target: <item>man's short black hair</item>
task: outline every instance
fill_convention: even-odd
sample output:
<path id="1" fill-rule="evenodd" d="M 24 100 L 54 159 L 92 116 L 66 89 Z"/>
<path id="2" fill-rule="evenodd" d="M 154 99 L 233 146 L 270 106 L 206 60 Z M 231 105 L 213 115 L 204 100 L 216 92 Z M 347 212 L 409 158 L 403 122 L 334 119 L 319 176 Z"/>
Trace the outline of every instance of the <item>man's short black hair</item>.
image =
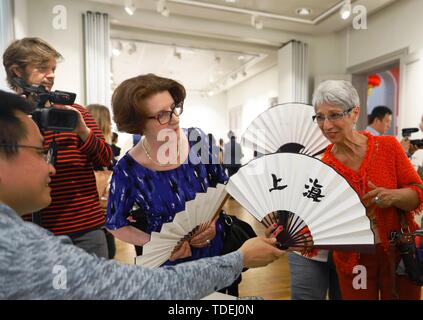
<path id="1" fill-rule="evenodd" d="M 19 111 L 28 114 L 33 111 L 34 107 L 24 99 L 18 95 L 0 90 L 0 155 L 7 158 L 13 156 L 17 153 L 17 149 L 16 145 L 27 136 L 27 131 L 24 123 L 17 117 L 16 112 Z"/>
<path id="2" fill-rule="evenodd" d="M 236 139 L 235 133 L 231 130 L 230 130 L 227 135 L 229 139 Z"/>
<path id="3" fill-rule="evenodd" d="M 376 119 L 383 120 L 386 114 L 392 115 L 392 110 L 385 106 L 376 106 L 372 111 L 369 117 L 368 122 L 370 126 Z"/>

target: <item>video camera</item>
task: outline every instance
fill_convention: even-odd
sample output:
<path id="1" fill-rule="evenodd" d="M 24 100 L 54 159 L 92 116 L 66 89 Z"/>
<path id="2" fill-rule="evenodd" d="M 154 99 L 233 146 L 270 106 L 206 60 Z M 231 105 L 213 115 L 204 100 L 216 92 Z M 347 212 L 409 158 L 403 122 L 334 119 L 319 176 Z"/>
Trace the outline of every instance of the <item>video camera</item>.
<path id="1" fill-rule="evenodd" d="M 66 110 L 54 107 L 54 104 L 67 105 L 72 105 L 76 98 L 76 94 L 71 92 L 59 91 L 50 92 L 46 90 L 44 86 L 32 86 L 27 84 L 23 79 L 16 77 L 13 80 L 16 85 L 23 90 L 23 94 L 31 99 L 36 105 L 35 109 L 31 114 L 33 119 L 40 129 L 62 132 L 72 132 L 76 127 L 78 119 L 77 113 L 71 110 Z M 50 102 L 53 106 L 49 108 L 45 107 L 46 102 Z"/>
<path id="2" fill-rule="evenodd" d="M 411 137 L 412 133 L 418 132 L 420 130 L 417 128 L 406 128 L 402 129 L 402 136 L 403 138 L 407 138 Z M 415 146 L 419 149 L 423 149 L 423 139 L 416 139 L 414 140 L 410 140 L 410 143 Z"/>

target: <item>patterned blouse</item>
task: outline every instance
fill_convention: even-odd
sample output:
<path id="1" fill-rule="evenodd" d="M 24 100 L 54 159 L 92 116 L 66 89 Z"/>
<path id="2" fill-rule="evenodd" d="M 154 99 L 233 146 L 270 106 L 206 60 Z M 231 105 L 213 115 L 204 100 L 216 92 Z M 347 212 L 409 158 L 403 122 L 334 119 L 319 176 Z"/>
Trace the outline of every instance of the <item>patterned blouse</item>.
<path id="1" fill-rule="evenodd" d="M 176 213 L 185 210 L 185 203 L 194 199 L 198 192 L 205 192 L 209 186 L 214 187 L 219 183 L 225 183 L 228 179 L 223 167 L 215 162 L 211 162 L 212 155 L 207 147 L 207 157 L 211 163 L 206 165 L 201 153 L 202 147 L 207 144 L 207 136 L 198 128 L 189 129 L 189 137 L 195 136 L 202 139 L 192 142 L 189 138 L 190 152 L 187 161 L 176 169 L 165 171 L 153 171 L 136 162 L 128 152 L 114 167 L 108 203 L 106 227 L 110 230 L 115 230 L 130 224 L 127 218 L 136 203 L 146 216 L 147 224 L 147 233 L 160 232 L 162 224 L 173 221 Z M 164 265 L 171 265 L 200 258 L 220 255 L 223 248 L 223 224 L 219 218 L 216 225 L 216 236 L 211 242 L 209 246 L 204 248 L 192 248 L 192 257 L 178 260 L 174 262 L 167 261 Z M 188 130 L 184 128 L 183 133 L 188 134 Z"/>

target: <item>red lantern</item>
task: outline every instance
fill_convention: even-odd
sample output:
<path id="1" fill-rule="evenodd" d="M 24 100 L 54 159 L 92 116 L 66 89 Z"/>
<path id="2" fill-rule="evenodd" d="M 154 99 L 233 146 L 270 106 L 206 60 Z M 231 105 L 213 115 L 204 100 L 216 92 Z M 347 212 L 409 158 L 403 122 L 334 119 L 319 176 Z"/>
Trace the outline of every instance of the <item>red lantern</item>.
<path id="1" fill-rule="evenodd" d="M 377 74 L 373 74 L 368 76 L 368 95 L 369 97 L 372 93 L 372 89 L 381 85 L 381 77 Z"/>
<path id="2" fill-rule="evenodd" d="M 373 75 L 369 75 L 368 80 L 368 85 L 374 88 L 380 86 L 381 82 L 381 77 L 377 74 L 371 74 Z"/>

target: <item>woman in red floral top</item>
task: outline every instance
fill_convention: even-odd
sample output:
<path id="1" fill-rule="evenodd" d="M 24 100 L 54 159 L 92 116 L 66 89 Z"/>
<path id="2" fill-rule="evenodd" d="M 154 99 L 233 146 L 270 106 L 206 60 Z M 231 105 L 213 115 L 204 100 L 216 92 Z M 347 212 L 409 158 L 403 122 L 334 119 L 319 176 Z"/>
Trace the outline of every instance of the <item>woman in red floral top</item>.
<path id="1" fill-rule="evenodd" d="M 423 191 L 414 185 L 423 183 L 412 166 L 400 144 L 394 137 L 384 136 L 376 137 L 367 132 L 359 132 L 354 129 L 360 113 L 360 104 L 358 95 L 351 83 L 344 81 L 324 81 L 316 90 L 313 97 L 313 103 L 316 113 L 313 119 L 332 144 L 328 146 L 322 160 L 346 178 L 361 198 L 367 210 L 375 236 L 375 251 L 371 254 L 335 251 L 333 255 L 343 299 L 420 299 L 420 287 L 410 281 L 406 275 L 399 275 L 397 268 L 400 262 L 400 254 L 396 252 L 389 256 L 389 233 L 401 230 L 398 209 L 406 212 L 406 219 L 412 232 L 418 228 L 413 218 L 414 214 L 423 209 Z"/>

